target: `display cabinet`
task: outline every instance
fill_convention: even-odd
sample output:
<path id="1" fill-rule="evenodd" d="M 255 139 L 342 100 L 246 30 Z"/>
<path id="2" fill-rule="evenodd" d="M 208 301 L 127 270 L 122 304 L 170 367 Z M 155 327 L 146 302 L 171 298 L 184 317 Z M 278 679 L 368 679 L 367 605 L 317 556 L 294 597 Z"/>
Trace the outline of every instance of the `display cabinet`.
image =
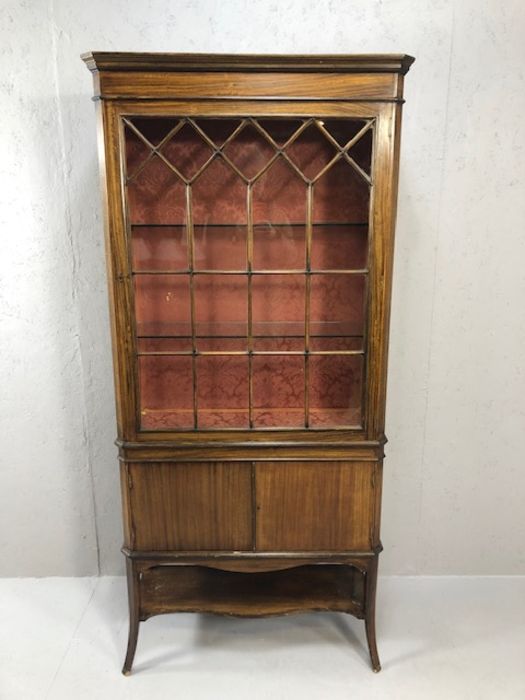
<path id="1" fill-rule="evenodd" d="M 197 611 L 244 616 L 269 615 L 314 610 L 342 611 L 365 620 L 372 667 L 379 671 L 374 615 L 378 558 L 389 313 L 403 77 L 414 59 L 403 55 L 331 56 L 230 56 L 94 53 L 83 56 L 94 77 L 103 181 L 121 477 L 131 633 L 123 672 L 131 671 L 140 621 L 164 612 Z"/>

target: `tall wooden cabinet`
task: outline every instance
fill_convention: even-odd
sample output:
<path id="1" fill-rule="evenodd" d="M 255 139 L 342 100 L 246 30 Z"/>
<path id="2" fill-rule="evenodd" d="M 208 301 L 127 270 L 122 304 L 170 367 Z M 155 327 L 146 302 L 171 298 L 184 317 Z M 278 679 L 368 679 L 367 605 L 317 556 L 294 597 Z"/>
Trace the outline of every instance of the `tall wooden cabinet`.
<path id="1" fill-rule="evenodd" d="M 373 669 L 380 669 L 376 646 L 374 614 L 378 559 L 389 316 L 403 77 L 414 59 L 404 55 L 272 56 L 94 53 L 82 56 L 94 77 L 103 179 L 124 528 L 131 633 L 123 672 L 131 671 L 140 621 L 163 612 L 202 611 L 250 617 L 320 609 L 346 612 L 364 619 Z"/>

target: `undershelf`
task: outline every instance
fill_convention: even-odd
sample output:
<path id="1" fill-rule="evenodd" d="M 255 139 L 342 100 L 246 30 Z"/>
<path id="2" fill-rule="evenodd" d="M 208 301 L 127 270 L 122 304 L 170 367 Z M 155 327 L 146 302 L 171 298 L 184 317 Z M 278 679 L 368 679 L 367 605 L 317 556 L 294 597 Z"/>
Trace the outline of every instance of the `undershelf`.
<path id="1" fill-rule="evenodd" d="M 359 618 L 363 618 L 363 575 L 351 566 L 339 565 L 308 565 L 282 571 L 241 573 L 196 566 L 156 566 L 144 572 L 140 583 L 141 619 L 161 614 L 175 612 L 205 612 L 243 617 L 266 616 L 296 613 L 306 611 L 336 611 L 350 613 Z"/>

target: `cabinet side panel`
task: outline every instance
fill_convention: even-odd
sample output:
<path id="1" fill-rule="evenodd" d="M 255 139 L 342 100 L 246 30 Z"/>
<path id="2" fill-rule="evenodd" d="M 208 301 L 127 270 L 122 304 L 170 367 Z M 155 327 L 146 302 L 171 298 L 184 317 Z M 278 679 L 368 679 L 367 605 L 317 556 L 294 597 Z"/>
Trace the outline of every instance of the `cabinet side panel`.
<path id="1" fill-rule="evenodd" d="M 374 483 L 375 463 L 355 462 L 258 462 L 256 466 L 256 542 L 258 551 L 348 551 L 352 550 L 369 551 L 372 546 L 371 540 L 374 526 L 375 504 Z"/>
<path id="2" fill-rule="evenodd" d="M 114 106 L 109 103 L 98 104 L 98 134 L 99 156 L 103 191 L 106 255 L 112 340 L 118 433 L 121 439 L 130 439 L 135 433 L 133 348 L 131 287 L 129 283 L 129 255 L 123 209 L 121 182 L 119 118 Z"/>
<path id="3" fill-rule="evenodd" d="M 251 464 L 247 462 L 196 463 L 181 463 L 129 464 L 131 517 L 134 535 L 135 548 L 142 551 L 195 550 L 252 550 Z"/>
<path id="4" fill-rule="evenodd" d="M 399 162 L 399 153 L 401 118 L 401 105 L 386 104 L 382 106 L 381 112 L 376 122 L 373 168 L 372 215 L 372 231 L 370 257 L 370 319 L 368 343 L 368 356 L 369 360 L 368 383 L 367 429 L 369 439 L 382 437 L 384 430 L 389 330 L 397 193 Z"/>
<path id="5" fill-rule="evenodd" d="M 381 523 L 382 497 L 383 467 L 383 462 L 379 461 L 376 465 L 374 471 L 373 483 L 374 487 L 374 497 L 375 501 L 374 505 L 375 511 L 374 510 L 372 537 L 372 547 L 381 547 L 380 533 Z"/>
<path id="6" fill-rule="evenodd" d="M 124 541 L 124 546 L 132 549 L 134 545 L 133 527 L 132 526 L 130 506 L 130 488 L 129 490 L 130 482 L 129 466 L 124 462 L 120 462 L 120 478 L 121 496 L 122 512 Z"/>

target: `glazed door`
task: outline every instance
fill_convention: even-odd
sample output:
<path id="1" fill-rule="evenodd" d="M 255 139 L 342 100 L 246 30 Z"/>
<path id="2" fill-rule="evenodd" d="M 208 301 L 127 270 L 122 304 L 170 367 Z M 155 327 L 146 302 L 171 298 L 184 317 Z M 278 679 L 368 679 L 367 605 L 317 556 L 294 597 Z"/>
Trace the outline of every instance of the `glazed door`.
<path id="1" fill-rule="evenodd" d="M 131 298 L 134 354 L 133 365 L 138 428 L 142 431 L 363 429 L 367 390 L 367 335 L 369 323 L 369 265 L 374 118 L 193 117 L 121 116 L 125 215 L 130 252 Z"/>

